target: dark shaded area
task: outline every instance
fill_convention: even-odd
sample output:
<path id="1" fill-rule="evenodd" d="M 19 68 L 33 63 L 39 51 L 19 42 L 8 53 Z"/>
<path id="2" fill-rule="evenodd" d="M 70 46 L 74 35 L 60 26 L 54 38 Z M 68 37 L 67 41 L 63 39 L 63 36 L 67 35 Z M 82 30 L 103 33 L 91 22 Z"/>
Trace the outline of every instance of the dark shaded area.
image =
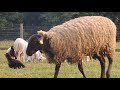
<path id="1" fill-rule="evenodd" d="M 19 60 L 13 59 L 11 57 L 7 52 L 5 55 L 5 57 L 6 57 L 8 62 L 8 66 L 11 68 L 17 69 L 18 67 L 18 69 L 23 68 L 25 68 L 25 64 L 24 66 Z"/>

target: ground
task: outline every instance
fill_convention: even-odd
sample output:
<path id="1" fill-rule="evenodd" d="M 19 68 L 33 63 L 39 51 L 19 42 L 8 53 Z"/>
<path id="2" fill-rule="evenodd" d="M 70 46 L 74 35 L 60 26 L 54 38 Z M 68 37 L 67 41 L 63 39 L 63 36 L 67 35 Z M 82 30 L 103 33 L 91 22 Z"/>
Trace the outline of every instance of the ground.
<path id="1" fill-rule="evenodd" d="M 54 70 L 55 66 L 56 65 L 47 63 L 47 61 L 45 58 L 43 62 L 35 63 L 30 62 L 24 63 L 26 67 L 27 68 L 17 69 L 12 69 L 8 67 L 7 61 L 4 55 L 6 53 L 6 49 L 10 47 L 11 46 L 13 42 L 9 41 L 10 42 L 5 41 L 4 43 L 4 41 L 0 41 L 0 49 L 3 49 L 1 50 L 0 51 L 0 78 L 53 78 Z M 82 74 L 79 71 L 76 64 L 73 64 L 71 65 L 65 62 L 66 63 L 62 63 L 58 77 L 59 78 L 82 78 Z M 93 60 L 88 62 L 86 61 L 83 62 L 84 71 L 88 79 L 89 78 L 99 78 L 100 76 L 100 65 L 98 61 L 99 60 Z M 113 66 L 111 72 L 111 78 L 120 78 L 120 59 L 119 61 L 120 55 L 120 51 L 119 53 L 120 47 L 120 43 L 117 43 L 116 54 L 114 58 Z M 106 67 L 107 69 L 108 62 L 107 58 L 106 61 Z"/>

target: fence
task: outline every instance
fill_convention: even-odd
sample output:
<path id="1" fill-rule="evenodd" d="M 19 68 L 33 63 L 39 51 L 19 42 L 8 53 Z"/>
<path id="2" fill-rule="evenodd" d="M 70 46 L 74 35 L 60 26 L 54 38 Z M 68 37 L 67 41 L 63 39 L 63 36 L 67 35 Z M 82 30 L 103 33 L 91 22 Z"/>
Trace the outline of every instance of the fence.
<path id="1" fill-rule="evenodd" d="M 117 28 L 117 38 L 116 36 L 117 40 L 118 41 L 120 42 L 120 23 L 118 23 L 116 24 Z"/>
<path id="2" fill-rule="evenodd" d="M 48 30 L 44 27 L 46 26 L 39 27 L 41 26 L 30 26 L 18 25 L 19 24 L 15 25 L 12 27 L 8 27 L 0 28 L 0 40 L 15 40 L 16 38 L 23 37 L 23 39 L 27 40 L 31 35 L 36 34 L 39 29 L 44 30 Z M 120 23 L 118 23 L 117 26 L 117 41 L 120 41 L 120 28 L 119 30 L 120 26 Z"/>
<path id="3" fill-rule="evenodd" d="M 20 37 L 25 39 L 26 41 L 31 35 L 36 34 L 39 29 L 42 29 L 42 27 L 38 26 L 25 26 L 21 24 L 22 25 L 15 25 L 12 27 L 8 27 L 0 28 L 0 40 L 15 40 L 15 39 Z"/>

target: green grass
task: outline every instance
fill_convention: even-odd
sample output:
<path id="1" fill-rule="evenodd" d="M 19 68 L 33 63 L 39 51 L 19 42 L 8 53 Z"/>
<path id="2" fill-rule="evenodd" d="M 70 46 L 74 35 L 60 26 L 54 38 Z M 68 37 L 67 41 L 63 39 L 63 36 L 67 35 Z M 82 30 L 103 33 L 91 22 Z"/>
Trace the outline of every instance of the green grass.
<path id="1" fill-rule="evenodd" d="M 0 48 L 8 48 L 13 45 L 13 42 L 15 41 L 8 40 L 10 41 L 7 40 L 3 40 L 5 41 L 0 41 Z"/>
<path id="2" fill-rule="evenodd" d="M 116 47 L 116 49 L 120 49 L 120 42 L 117 42 Z"/>
<path id="3" fill-rule="evenodd" d="M 54 71 L 55 65 L 53 64 L 48 64 L 46 60 L 42 62 L 37 63 L 27 62 L 29 63 L 24 63 L 26 67 L 27 68 L 17 69 L 12 69 L 8 67 L 7 61 L 4 55 L 6 52 L 6 50 L 0 50 L 0 78 L 53 78 Z M 76 64 L 73 64 L 71 65 L 67 63 L 62 63 L 59 73 L 58 78 L 82 78 L 82 74 L 79 71 Z M 100 65 L 98 61 L 99 60 L 94 60 L 92 61 L 88 61 L 90 62 L 84 61 L 83 63 L 84 71 L 88 79 L 89 78 L 99 78 L 100 76 Z M 116 52 L 115 58 L 114 59 L 113 66 L 111 72 L 111 78 L 120 78 L 120 52 Z M 12 43 L 10 42 L 8 43 L 10 44 L 3 48 L 7 48 L 10 47 Z M 119 43 L 117 43 L 117 49 L 119 49 L 120 47 Z M 106 59 L 106 67 L 107 69 L 108 62 Z M 7 45 L 4 43 L 3 41 L 4 45 Z"/>

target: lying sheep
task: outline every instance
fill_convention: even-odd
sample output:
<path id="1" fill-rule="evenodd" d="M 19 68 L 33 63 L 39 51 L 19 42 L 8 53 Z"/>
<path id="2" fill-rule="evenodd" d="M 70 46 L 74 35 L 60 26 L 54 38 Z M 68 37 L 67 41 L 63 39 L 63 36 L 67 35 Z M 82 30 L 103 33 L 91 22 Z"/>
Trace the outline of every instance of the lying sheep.
<path id="1" fill-rule="evenodd" d="M 43 59 L 42 55 L 40 51 L 38 51 L 32 55 L 32 61 L 35 62 L 39 62 L 43 60 Z"/>
<path id="2" fill-rule="evenodd" d="M 47 32 L 43 31 L 38 31 L 38 34 L 34 35 L 33 35 L 29 38 L 27 50 L 26 51 L 27 55 L 31 55 L 30 56 L 36 52 L 37 50 L 41 50 L 46 54 L 48 62 L 51 63 L 55 63 L 56 65 L 55 69 L 54 78 L 57 78 L 60 67 L 62 62 L 63 62 L 66 60 L 71 63 L 78 63 L 78 68 L 81 73 L 82 73 L 83 77 L 86 77 L 83 70 L 82 61 L 86 56 L 90 56 L 90 58 L 96 58 L 99 60 L 101 67 L 101 78 L 104 78 L 105 76 L 105 58 L 103 57 L 107 56 L 109 62 L 108 67 L 106 74 L 107 78 L 111 77 L 110 76 L 110 71 L 112 66 L 113 58 L 115 53 L 116 41 L 116 25 L 109 19 L 105 17 L 101 16 L 85 16 L 77 18 L 76 18 L 66 22 L 60 25 L 56 26 L 52 28 L 48 31 Z"/>
<path id="3" fill-rule="evenodd" d="M 29 62 L 27 61 L 31 62 L 31 61 L 35 62 L 39 61 L 39 63 L 42 59 L 42 55 L 40 51 L 38 51 L 31 56 L 28 56 L 26 53 L 26 51 L 27 47 L 24 48 L 22 53 L 24 62 Z"/>

